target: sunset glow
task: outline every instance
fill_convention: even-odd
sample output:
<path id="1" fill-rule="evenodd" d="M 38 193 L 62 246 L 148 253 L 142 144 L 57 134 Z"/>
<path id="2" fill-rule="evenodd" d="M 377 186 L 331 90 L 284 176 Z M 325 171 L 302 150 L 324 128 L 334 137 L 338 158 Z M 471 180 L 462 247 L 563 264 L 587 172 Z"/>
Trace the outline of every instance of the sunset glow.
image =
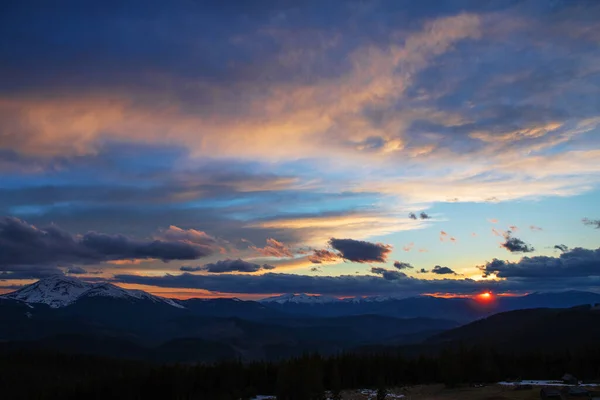
<path id="1" fill-rule="evenodd" d="M 479 301 L 486 302 L 493 300 L 494 295 L 490 292 L 485 292 L 476 296 L 476 297 Z"/>

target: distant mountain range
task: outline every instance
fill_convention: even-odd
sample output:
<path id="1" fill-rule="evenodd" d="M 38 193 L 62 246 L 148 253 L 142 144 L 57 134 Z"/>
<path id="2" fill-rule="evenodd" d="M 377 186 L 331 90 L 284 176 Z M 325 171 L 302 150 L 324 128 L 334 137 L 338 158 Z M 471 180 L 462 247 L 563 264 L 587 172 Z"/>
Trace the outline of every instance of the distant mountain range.
<path id="1" fill-rule="evenodd" d="M 244 359 L 271 359 L 297 355 L 305 351 L 334 352 L 372 345 L 404 345 L 424 342 L 441 343 L 466 337 L 469 328 L 501 316 L 489 316 L 501 312 L 530 308 L 566 308 L 580 305 L 600 303 L 600 294 L 585 292 L 538 293 L 520 297 L 498 297 L 494 301 L 482 302 L 467 298 L 441 298 L 422 296 L 408 298 L 380 297 L 341 299 L 331 297 L 290 294 L 265 299 L 258 302 L 235 299 L 201 299 L 175 300 L 152 295 L 143 291 L 126 289 L 107 283 L 88 283 L 72 277 L 53 276 L 24 287 L 14 292 L 0 296 L 0 342 L 6 342 L 0 348 L 41 347 L 65 351 L 157 360 L 186 362 L 237 357 Z M 474 324 L 458 327 L 481 318 Z"/>

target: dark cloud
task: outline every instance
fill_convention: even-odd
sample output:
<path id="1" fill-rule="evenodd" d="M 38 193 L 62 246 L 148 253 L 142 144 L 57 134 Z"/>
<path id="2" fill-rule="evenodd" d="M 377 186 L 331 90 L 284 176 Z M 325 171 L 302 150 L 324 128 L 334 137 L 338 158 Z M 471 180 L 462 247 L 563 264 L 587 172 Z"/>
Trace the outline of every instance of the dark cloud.
<path id="1" fill-rule="evenodd" d="M 373 243 L 365 241 L 360 241 L 352 239 L 339 239 L 333 238 L 328 242 L 332 248 L 340 252 L 341 257 L 349 261 L 361 263 L 376 262 L 385 262 L 389 253 L 391 252 L 391 246 L 379 243 Z"/>
<path id="2" fill-rule="evenodd" d="M 575 248 L 570 250 L 565 251 L 557 257 L 540 256 L 532 257 L 523 257 L 519 262 L 510 262 L 496 259 L 484 265 L 479 267 L 485 276 L 495 275 L 500 278 L 513 278 L 539 280 L 546 278 L 577 278 L 600 277 L 600 249 L 592 250 L 580 248 Z M 562 283 L 567 287 L 568 281 L 566 280 Z"/>
<path id="3" fill-rule="evenodd" d="M 421 212 L 419 215 L 420 219 L 423 220 L 431 219 L 431 215 L 430 217 L 427 213 L 424 212 Z"/>
<path id="4" fill-rule="evenodd" d="M 418 271 L 416 272 L 418 273 L 428 273 L 429 271 L 424 268 L 422 268 Z"/>
<path id="5" fill-rule="evenodd" d="M 491 290 L 498 291 L 498 286 L 502 282 L 490 282 L 476 281 L 469 279 L 448 279 L 426 280 L 407 277 L 390 280 L 381 276 L 361 275 L 327 276 L 313 276 L 290 274 L 267 273 L 262 275 L 232 274 L 195 275 L 187 273 L 180 275 L 166 275 L 161 277 L 132 275 L 116 275 L 113 280 L 118 283 L 141 284 L 159 287 L 201 289 L 224 293 L 270 294 L 275 293 L 300 293 L 305 292 L 336 295 L 383 295 L 390 294 L 411 296 L 426 293 L 475 293 L 485 290 Z"/>
<path id="6" fill-rule="evenodd" d="M 181 266 L 180 269 L 180 271 L 187 272 L 195 272 L 204 270 L 204 267 L 202 266 Z"/>
<path id="7" fill-rule="evenodd" d="M 340 255 L 328 250 L 323 249 L 319 250 L 314 250 L 312 255 L 309 256 L 309 259 L 312 263 L 319 264 L 323 262 L 334 262 L 340 260 Z"/>
<path id="8" fill-rule="evenodd" d="M 584 225 L 593 227 L 597 229 L 600 229 L 600 219 L 594 219 L 584 218 L 582 221 Z"/>
<path id="9" fill-rule="evenodd" d="M 75 266 L 68 268 L 66 272 L 68 274 L 87 274 L 88 272 L 87 270 L 81 267 Z"/>
<path id="10" fill-rule="evenodd" d="M 381 275 L 384 279 L 389 280 L 396 280 L 405 278 L 408 276 L 404 273 L 399 271 L 389 270 L 384 268 L 378 267 L 372 267 L 371 269 L 371 273 Z"/>
<path id="11" fill-rule="evenodd" d="M 470 294 L 488 290 L 500 293 L 505 292 L 526 293 L 524 292 L 564 290 L 566 288 L 578 288 L 584 290 L 596 290 L 600 285 L 600 249 L 594 250 L 576 248 L 563 253 L 558 257 L 524 257 L 518 262 L 511 262 L 495 259 L 479 268 L 485 278 L 494 275 L 503 280 L 494 279 L 479 281 L 468 279 L 419 279 L 406 276 L 401 272 L 373 266 L 371 272 L 377 275 L 313 276 L 290 274 L 267 273 L 263 275 L 235 274 L 222 274 L 194 275 L 186 273 L 177 276 L 171 275 L 161 276 L 115 275 L 114 280 L 119 283 L 141 284 L 161 287 L 201 289 L 225 293 L 247 293 L 251 294 L 294 293 L 305 292 L 338 295 L 384 295 L 391 294 L 414 295 L 425 293 L 441 293 Z M 455 274 L 450 268 L 436 266 L 435 273 L 445 275 Z M 417 273 L 428 273 L 426 269 L 420 269 Z"/>
<path id="12" fill-rule="evenodd" d="M 32 266 L 28 265 L 16 265 L 9 267 L 4 267 L 0 266 L 0 280 L 17 280 L 36 279 L 40 279 L 51 276 L 64 274 L 62 270 L 55 266 L 41 265 L 36 265 Z"/>
<path id="13" fill-rule="evenodd" d="M 512 232 L 508 231 L 504 236 L 506 240 L 500 245 L 507 250 L 512 253 L 526 253 L 535 251 L 535 249 L 531 246 L 522 240 L 518 238 L 512 236 Z"/>
<path id="14" fill-rule="evenodd" d="M 555 244 L 554 249 L 557 249 L 563 252 L 565 252 L 569 250 L 568 246 L 567 246 L 563 244 L 558 244 L 560 245 L 556 245 Z"/>
<path id="15" fill-rule="evenodd" d="M 440 275 L 444 275 L 451 274 L 456 275 L 456 272 L 451 269 L 452 268 L 436 265 L 431 271 L 432 273 Z"/>
<path id="16" fill-rule="evenodd" d="M 29 273 L 31 277 L 37 277 L 44 271 L 55 271 L 55 267 L 59 265 L 91 264 L 114 260 L 131 259 L 158 259 L 166 262 L 172 260 L 188 260 L 195 259 L 212 254 L 206 249 L 182 242 L 174 242 L 157 240 L 149 241 L 134 240 L 122 235 L 110 235 L 94 232 L 89 232 L 81 236 L 74 236 L 55 226 L 41 229 L 12 217 L 2 217 L 0 221 L 0 271 Z"/>
<path id="17" fill-rule="evenodd" d="M 228 259 L 224 260 L 221 260 L 214 263 L 209 263 L 202 266 L 183 266 L 179 269 L 186 272 L 205 271 L 211 273 L 243 272 L 244 273 L 256 272 L 262 270 L 272 270 L 276 268 L 272 265 L 266 264 L 261 265 L 245 261 L 241 259 Z"/>
<path id="18" fill-rule="evenodd" d="M 407 269 L 413 269 L 413 266 L 409 263 L 397 261 L 395 261 L 393 265 L 394 265 L 394 267 L 400 270 Z"/>
<path id="19" fill-rule="evenodd" d="M 416 214 L 412 212 L 407 216 L 411 219 L 416 220 L 420 219 L 423 220 L 431 219 L 432 217 L 426 213 L 424 212 L 420 212 L 419 215 Z"/>

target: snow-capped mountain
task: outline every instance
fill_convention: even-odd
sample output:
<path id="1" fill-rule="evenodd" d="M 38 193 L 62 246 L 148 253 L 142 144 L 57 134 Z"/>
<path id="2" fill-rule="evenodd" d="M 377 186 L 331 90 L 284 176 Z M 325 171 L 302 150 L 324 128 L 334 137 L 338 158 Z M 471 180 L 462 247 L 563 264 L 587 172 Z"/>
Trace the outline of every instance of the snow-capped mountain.
<path id="1" fill-rule="evenodd" d="M 339 302 L 341 301 L 338 298 L 326 296 L 318 295 L 296 294 L 283 294 L 283 295 L 271 297 L 260 300 L 261 303 L 272 303 L 285 304 L 289 303 L 298 304 L 323 304 Z"/>
<path id="2" fill-rule="evenodd" d="M 93 285 L 89 290 L 81 294 L 79 298 L 88 297 L 106 297 L 128 299 L 148 300 L 157 303 L 164 303 L 177 308 L 186 308 L 179 304 L 173 300 L 153 295 L 141 290 L 125 289 L 109 283 L 101 283 Z"/>
<path id="3" fill-rule="evenodd" d="M 71 277 L 57 275 L 45 278 L 24 287 L 14 292 L 6 294 L 1 297 L 22 301 L 26 303 L 39 303 L 46 304 L 53 308 L 59 308 L 71 304 L 85 292 L 91 289 L 93 285 Z"/>
<path id="4" fill-rule="evenodd" d="M 349 303 L 353 304 L 360 303 L 378 303 L 402 299 L 405 297 L 399 296 L 380 296 L 362 297 L 360 296 L 340 299 L 335 297 L 320 295 L 296 294 L 285 294 L 277 296 L 270 297 L 260 300 L 261 303 L 269 303 L 286 304 L 290 303 L 295 304 L 320 304 L 343 303 Z"/>
<path id="5" fill-rule="evenodd" d="M 348 298 L 341 300 L 347 303 L 378 303 L 390 301 L 403 299 L 405 297 L 397 296 L 398 297 L 392 296 L 371 296 L 367 297 L 356 297 Z"/>
<path id="6" fill-rule="evenodd" d="M 157 303 L 164 303 L 177 308 L 185 308 L 173 300 L 152 295 L 140 290 L 134 290 L 124 289 L 106 282 L 94 284 L 85 282 L 76 278 L 60 275 L 55 275 L 40 280 L 30 285 L 28 285 L 14 292 L 6 294 L 0 297 L 21 301 L 27 303 L 36 303 L 46 304 L 53 308 L 58 308 L 67 306 L 82 298 L 89 297 L 106 297 L 126 299 L 148 300 Z"/>

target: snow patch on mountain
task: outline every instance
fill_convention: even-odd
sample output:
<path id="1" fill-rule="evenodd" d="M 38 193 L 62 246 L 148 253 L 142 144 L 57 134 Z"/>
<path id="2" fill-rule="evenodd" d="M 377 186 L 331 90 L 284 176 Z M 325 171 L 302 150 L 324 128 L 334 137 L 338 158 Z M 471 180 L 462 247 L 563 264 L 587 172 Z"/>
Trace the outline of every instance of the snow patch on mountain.
<path id="1" fill-rule="evenodd" d="M 53 308 L 58 308 L 67 306 L 84 297 L 105 297 L 127 299 L 148 300 L 157 303 L 163 303 L 178 308 L 186 308 L 174 300 L 152 295 L 144 291 L 124 289 L 106 282 L 94 284 L 85 282 L 76 278 L 60 275 L 57 275 L 42 279 L 30 285 L 24 287 L 14 292 L 0 296 L 1 297 L 21 301 L 27 303 L 39 303 L 46 304 Z"/>
<path id="2" fill-rule="evenodd" d="M 296 294 L 283 294 L 283 295 L 271 297 L 260 300 L 261 303 L 272 303 L 285 304 L 289 303 L 298 304 L 322 304 L 340 302 L 341 300 L 337 298 L 328 296 L 318 295 Z"/>
<path id="3" fill-rule="evenodd" d="M 173 300 L 153 295 L 141 290 L 125 289 L 109 283 L 101 283 L 92 286 L 89 290 L 83 293 L 80 297 L 105 297 L 127 299 L 147 300 L 156 303 L 163 303 L 178 308 L 186 308 Z"/>
<path id="4" fill-rule="evenodd" d="M 380 296 L 362 297 L 360 296 L 340 299 L 335 297 L 320 295 L 296 294 L 285 294 L 277 296 L 271 297 L 260 300 L 261 303 L 271 303 L 286 304 L 290 303 L 297 304 L 320 304 L 343 303 L 349 303 L 353 304 L 362 303 L 377 303 L 398 300 L 406 297 L 398 296 Z"/>
<path id="5" fill-rule="evenodd" d="M 90 289 L 92 285 L 75 278 L 64 276 L 56 275 L 38 281 L 30 285 L 24 287 L 14 292 L 3 295 L 2 297 L 22 301 L 26 303 L 39 303 L 46 304 L 53 308 L 59 308 L 71 304 L 85 292 Z"/>

